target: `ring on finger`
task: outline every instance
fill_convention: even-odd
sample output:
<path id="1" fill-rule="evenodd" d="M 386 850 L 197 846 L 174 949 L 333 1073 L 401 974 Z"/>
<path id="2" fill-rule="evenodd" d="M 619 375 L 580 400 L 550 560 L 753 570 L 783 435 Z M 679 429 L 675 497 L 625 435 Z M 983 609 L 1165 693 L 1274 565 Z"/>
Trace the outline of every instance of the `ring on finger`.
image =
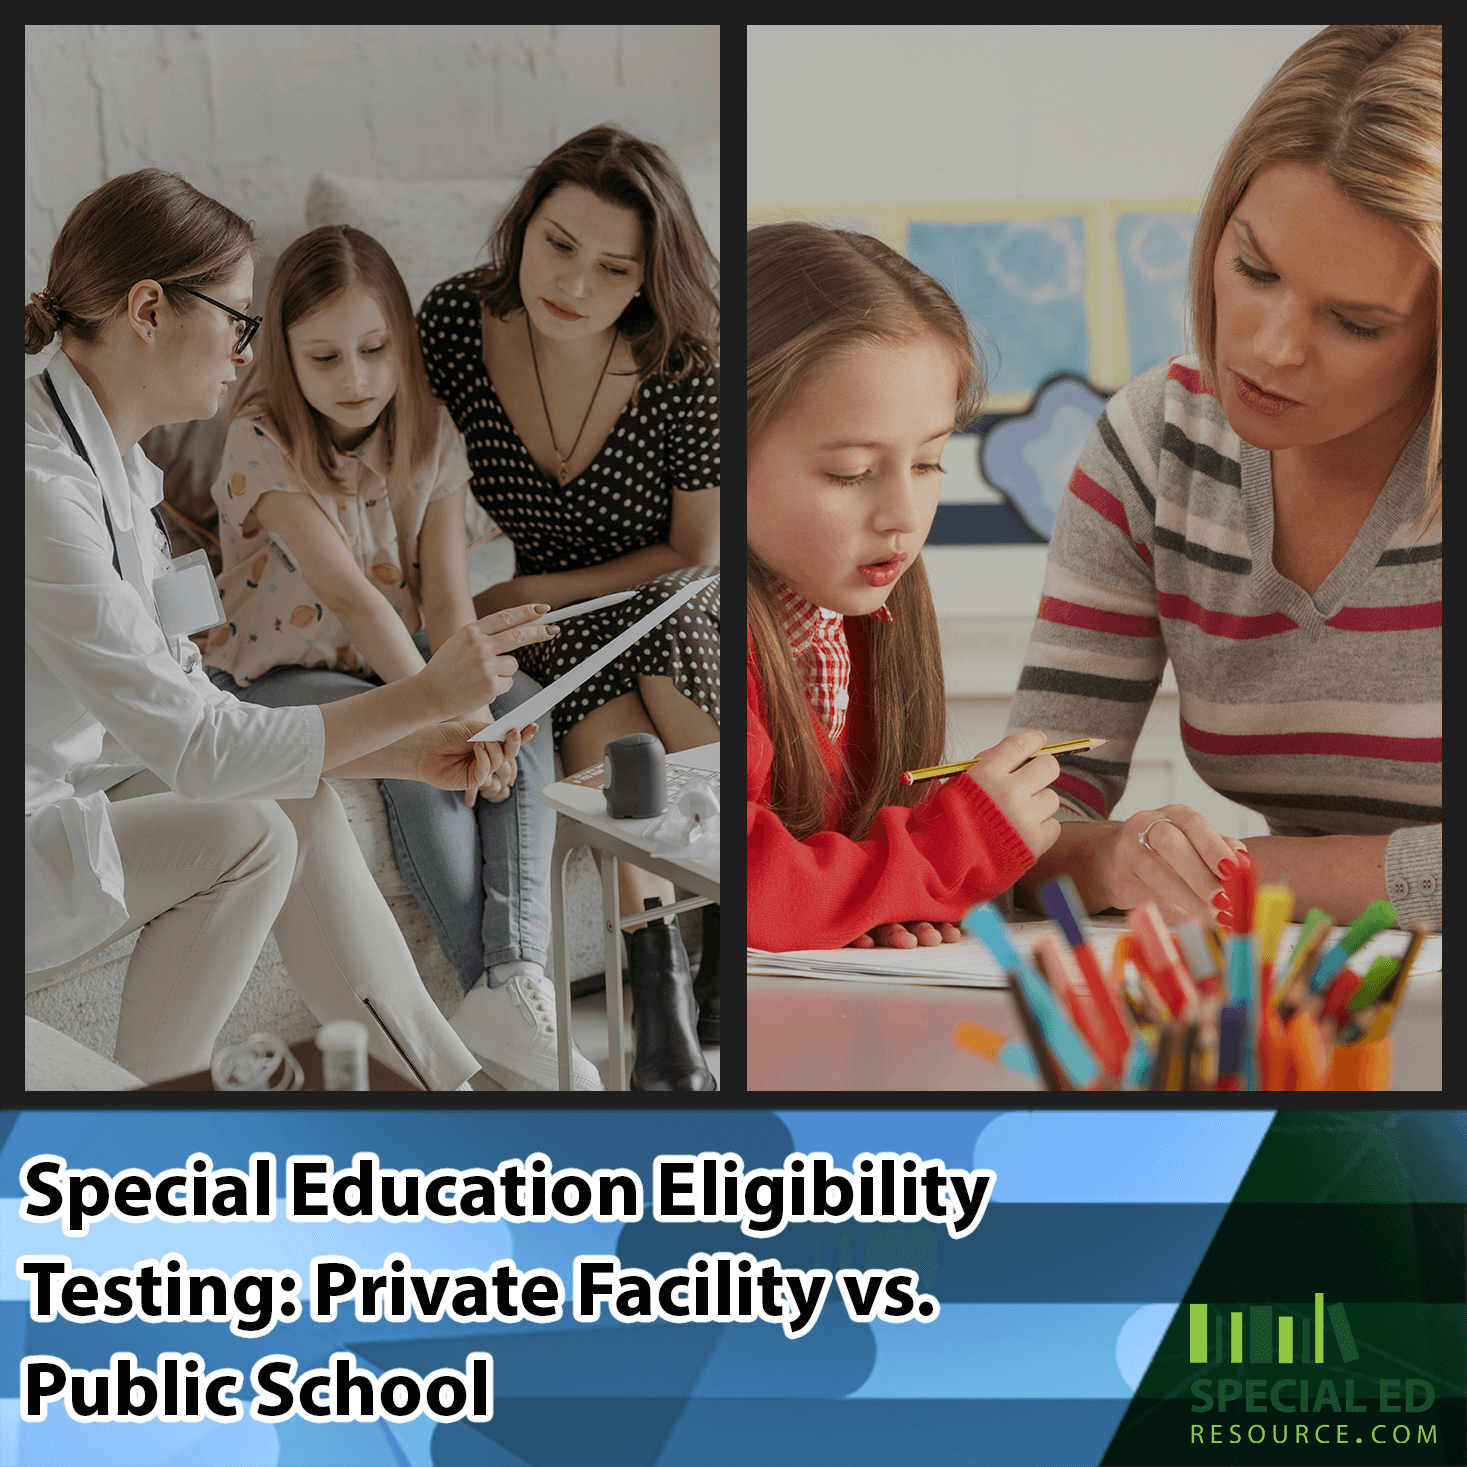
<path id="1" fill-rule="evenodd" d="M 1147 839 L 1149 832 L 1156 824 L 1163 823 L 1176 824 L 1165 817 L 1160 817 L 1148 824 L 1138 837 L 1139 844 L 1153 854 L 1157 854 Z"/>

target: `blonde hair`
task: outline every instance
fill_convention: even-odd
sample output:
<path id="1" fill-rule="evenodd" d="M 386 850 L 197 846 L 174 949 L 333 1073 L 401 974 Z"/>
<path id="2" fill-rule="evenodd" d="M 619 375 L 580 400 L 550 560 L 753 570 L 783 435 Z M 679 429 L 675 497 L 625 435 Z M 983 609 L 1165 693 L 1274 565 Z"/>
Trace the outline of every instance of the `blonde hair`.
<path id="1" fill-rule="evenodd" d="M 417 330 L 406 286 L 386 249 L 375 239 L 352 226 L 320 226 L 293 241 L 279 257 L 271 276 L 253 358 L 228 419 L 266 416 L 308 488 L 339 497 L 353 492 L 340 476 L 340 458 L 323 417 L 305 400 L 297 379 L 288 341 L 289 328 L 353 285 L 363 285 L 381 309 L 392 346 L 395 369 L 395 393 L 382 414 L 389 456 L 388 490 L 407 489 L 436 443 L 438 406 L 427 381 Z"/>
<path id="2" fill-rule="evenodd" d="M 1442 27 L 1434 25 L 1328 26 L 1292 54 L 1263 89 L 1230 138 L 1208 188 L 1192 246 L 1189 287 L 1192 322 L 1204 381 L 1216 393 L 1216 306 L 1212 266 L 1225 228 L 1254 175 L 1265 165 L 1286 162 L 1318 166 L 1344 196 L 1401 229 L 1417 243 L 1435 267 L 1437 326 L 1427 463 L 1427 490 L 1422 529 L 1439 517 L 1441 505 L 1442 300 Z"/>
<path id="3" fill-rule="evenodd" d="M 113 178 L 77 203 L 66 220 L 51 250 L 46 286 L 25 304 L 25 352 L 34 355 L 46 347 L 59 330 L 80 341 L 93 342 L 124 309 L 131 288 L 141 280 L 157 281 L 174 312 L 186 316 L 202 304 L 187 291 L 229 281 L 258 250 L 251 225 L 224 205 L 198 191 L 178 174 L 147 168 Z"/>
<path id="4" fill-rule="evenodd" d="M 885 244 L 869 236 L 797 222 L 759 227 L 747 233 L 747 442 L 750 453 L 768 428 L 790 408 L 814 372 L 863 344 L 905 342 L 930 332 L 948 345 L 958 372 L 958 428 L 976 416 L 986 387 L 982 353 L 963 313 L 942 286 Z M 901 771 L 940 763 L 945 744 L 946 710 L 936 616 L 920 555 L 891 590 L 891 623 L 864 618 L 853 624 L 864 641 L 870 697 L 869 778 L 839 814 L 841 832 L 864 839 L 884 806 L 919 804 L 934 787 L 901 785 Z M 751 549 L 747 551 L 747 622 L 761 666 L 765 722 L 772 744 L 771 807 L 798 839 L 822 830 L 831 787 L 798 675 L 781 627 L 773 573 Z"/>

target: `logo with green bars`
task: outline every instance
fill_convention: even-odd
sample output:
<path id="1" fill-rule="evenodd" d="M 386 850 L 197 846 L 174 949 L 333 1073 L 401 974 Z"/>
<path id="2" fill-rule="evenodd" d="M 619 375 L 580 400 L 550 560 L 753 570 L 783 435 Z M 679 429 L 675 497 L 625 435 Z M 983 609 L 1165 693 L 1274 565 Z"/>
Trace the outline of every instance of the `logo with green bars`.
<path id="1" fill-rule="evenodd" d="M 1315 1292 L 1312 1317 L 1298 1318 L 1269 1304 L 1248 1305 L 1247 1360 L 1244 1356 L 1244 1311 L 1214 1312 L 1209 1331 L 1209 1305 L 1202 1303 L 1189 1304 L 1189 1362 L 1195 1364 L 1222 1363 L 1274 1364 L 1325 1363 L 1325 1320 L 1327 1316 L 1337 1344 L 1341 1363 L 1351 1363 L 1360 1357 L 1344 1304 L 1325 1304 L 1324 1293 Z"/>

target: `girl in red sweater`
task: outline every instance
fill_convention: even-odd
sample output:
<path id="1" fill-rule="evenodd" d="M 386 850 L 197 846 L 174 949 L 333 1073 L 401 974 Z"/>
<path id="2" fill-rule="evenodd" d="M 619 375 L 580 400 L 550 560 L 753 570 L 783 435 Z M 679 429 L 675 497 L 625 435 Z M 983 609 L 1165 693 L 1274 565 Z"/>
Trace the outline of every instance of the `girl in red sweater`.
<path id="1" fill-rule="evenodd" d="M 975 417 L 985 389 L 980 357 L 962 312 L 939 284 L 873 237 L 790 222 L 748 232 L 748 505 L 747 778 L 748 944 L 766 949 L 933 945 L 959 937 L 955 923 L 972 906 L 1006 890 L 1058 836 L 1055 758 L 1031 757 L 1046 739 L 1040 730 L 1011 734 L 963 776 L 903 787 L 900 772 L 943 762 L 946 710 L 935 614 L 919 554 L 937 505 L 942 449 L 952 431 Z"/>

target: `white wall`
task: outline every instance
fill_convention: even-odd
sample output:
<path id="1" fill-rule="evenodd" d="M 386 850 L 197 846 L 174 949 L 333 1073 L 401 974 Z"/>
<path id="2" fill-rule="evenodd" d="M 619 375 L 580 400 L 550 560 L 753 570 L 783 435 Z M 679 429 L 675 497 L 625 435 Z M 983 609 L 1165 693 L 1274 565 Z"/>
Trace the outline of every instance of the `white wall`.
<path id="1" fill-rule="evenodd" d="M 753 204 L 1040 199 L 1200 193 L 1225 140 L 1257 92 L 1286 56 L 1321 27 L 1272 25 L 1129 26 L 1090 25 L 884 26 L 751 26 L 748 31 L 749 201 Z"/>
<path id="2" fill-rule="evenodd" d="M 49 248 L 72 205 L 107 179 L 148 165 L 182 173 L 190 182 L 255 222 L 267 253 L 275 253 L 304 228 L 304 201 L 311 176 L 321 170 L 391 179 L 481 177 L 526 168 L 583 128 L 610 119 L 669 148 L 715 135 L 719 127 L 719 26 L 493 26 L 30 25 L 25 36 L 26 176 L 25 208 L 26 294 L 43 287 Z"/>

